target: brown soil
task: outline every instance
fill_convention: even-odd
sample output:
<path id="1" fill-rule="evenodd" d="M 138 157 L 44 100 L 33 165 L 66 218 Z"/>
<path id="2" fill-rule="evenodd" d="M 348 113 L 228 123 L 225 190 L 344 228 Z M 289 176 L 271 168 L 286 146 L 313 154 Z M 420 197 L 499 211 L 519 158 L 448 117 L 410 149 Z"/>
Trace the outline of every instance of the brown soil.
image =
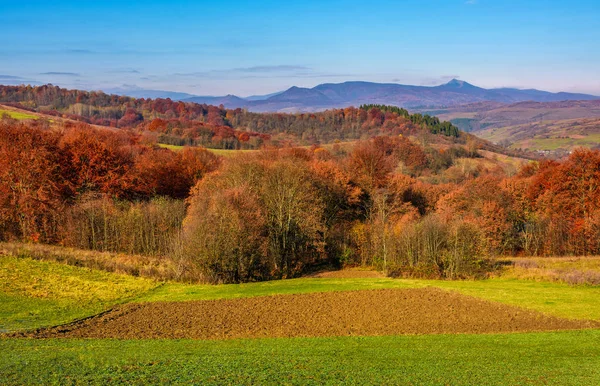
<path id="1" fill-rule="evenodd" d="M 104 314 L 69 325 L 25 333 L 16 333 L 11 336 L 43 338 L 67 337 L 72 338 L 114 338 L 133 339 L 172 338 L 217 339 L 286 337 L 422 334 L 455 333 L 490 333 L 598 328 L 600 323 L 592 321 L 580 321 L 563 319 L 506 305 L 481 300 L 442 290 L 428 289 L 375 290 L 285 295 L 239 299 L 180 302 L 133 304 L 124 305 Z"/>

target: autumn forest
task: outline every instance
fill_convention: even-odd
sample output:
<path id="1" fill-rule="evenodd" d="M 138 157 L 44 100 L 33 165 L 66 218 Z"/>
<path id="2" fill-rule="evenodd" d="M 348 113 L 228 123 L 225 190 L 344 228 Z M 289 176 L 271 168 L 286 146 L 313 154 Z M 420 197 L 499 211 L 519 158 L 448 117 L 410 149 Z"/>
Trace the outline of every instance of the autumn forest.
<path id="1" fill-rule="evenodd" d="M 178 268 L 172 277 L 186 280 L 230 283 L 292 277 L 323 266 L 352 266 L 375 267 L 393 276 L 435 278 L 483 277 L 495 269 L 493 257 L 503 255 L 551 256 L 599 254 L 600 250 L 600 151 L 578 149 L 564 160 L 525 160 L 519 168 L 509 169 L 484 164 L 482 153 L 494 147 L 434 117 L 409 114 L 406 110 L 388 106 L 370 105 L 311 114 L 262 114 L 191 103 L 127 98 L 91 92 L 71 91 L 53 87 L 0 87 L 0 101 L 7 106 L 44 114 L 37 120 L 18 120 L 5 115 L 0 124 L 0 240 L 39 242 L 85 249 L 154 256 L 175 261 Z M 205 147 L 233 150 L 226 155 L 217 155 Z M 187 145 L 172 151 L 160 144 Z M 250 152 L 235 152 L 235 149 L 257 149 Z"/>

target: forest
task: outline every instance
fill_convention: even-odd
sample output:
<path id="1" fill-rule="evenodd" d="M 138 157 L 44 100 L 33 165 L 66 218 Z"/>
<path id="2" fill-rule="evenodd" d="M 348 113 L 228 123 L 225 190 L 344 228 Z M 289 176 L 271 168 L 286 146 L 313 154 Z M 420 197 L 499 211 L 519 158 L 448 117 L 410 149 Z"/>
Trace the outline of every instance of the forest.
<path id="1" fill-rule="evenodd" d="M 379 105 L 367 105 L 307 114 L 255 113 L 240 109 L 229 110 L 221 107 L 163 99 L 138 99 L 95 92 L 63 89 L 53 85 L 37 86 L 0 86 L 0 102 L 7 105 L 95 125 L 134 130 L 149 139 L 162 144 L 197 146 L 220 149 L 258 149 L 267 144 L 275 146 L 288 145 L 306 145 L 363 139 L 378 135 L 411 135 L 423 130 L 435 134 L 442 134 L 455 142 L 465 141 L 456 127 L 448 122 L 440 122 L 439 118 L 418 114 L 409 114 L 407 110 Z"/>
<path id="2" fill-rule="evenodd" d="M 566 159 L 532 161 L 513 174 L 500 168 L 466 167 L 465 160 L 477 161 L 480 150 L 475 143 L 449 143 L 437 147 L 403 134 L 399 119 L 410 128 L 419 125 L 434 138 L 446 138 L 450 132 L 434 134 L 428 127 L 438 121 L 428 118 L 406 118 L 406 113 L 373 106 L 366 108 L 329 111 L 308 119 L 338 119 L 343 132 L 346 117 L 355 116 L 359 131 L 364 130 L 360 122 L 381 121 L 382 128 L 391 127 L 387 136 L 376 130 L 371 137 L 356 141 L 352 147 L 321 147 L 265 146 L 260 150 L 222 158 L 201 147 L 185 147 L 181 152 L 160 148 L 134 126 L 128 129 L 104 128 L 81 122 L 0 118 L 0 240 L 52 244 L 94 250 L 153 256 L 174 261 L 177 267 L 176 277 L 219 284 L 293 277 L 322 266 L 354 266 L 375 267 L 392 276 L 436 278 L 482 278 L 495 268 L 493 257 L 504 255 L 558 256 L 599 254 L 600 250 L 600 151 L 577 149 Z M 239 128 L 242 122 L 262 122 L 255 132 L 275 134 L 278 118 L 293 127 L 302 127 L 302 115 L 235 113 L 225 111 L 226 121 Z M 119 109 L 135 101 L 88 93 L 45 99 L 43 94 L 27 97 L 55 108 L 69 107 L 72 98 L 86 103 L 95 95 L 97 105 Z M 221 118 L 222 109 L 209 107 L 206 114 L 218 110 Z M 154 118 L 148 123 L 162 122 L 166 118 Z M 4 89 L 3 98 L 14 97 Z"/>

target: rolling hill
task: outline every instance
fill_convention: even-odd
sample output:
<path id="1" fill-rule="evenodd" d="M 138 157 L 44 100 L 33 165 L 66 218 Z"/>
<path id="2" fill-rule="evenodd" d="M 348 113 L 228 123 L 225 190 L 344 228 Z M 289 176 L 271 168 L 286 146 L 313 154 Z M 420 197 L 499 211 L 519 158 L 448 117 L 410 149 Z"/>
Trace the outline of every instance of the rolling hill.
<path id="1" fill-rule="evenodd" d="M 513 149 L 526 149 L 541 152 L 550 155 L 560 155 L 569 152 L 577 147 L 600 148 L 600 118 L 579 118 L 573 119 L 550 121 L 543 121 L 483 130 L 476 133 L 478 137 L 497 143 L 503 144 Z"/>
<path id="2" fill-rule="evenodd" d="M 437 116 L 441 119 L 450 121 L 465 131 L 478 131 L 486 129 L 553 121 L 588 118 L 600 118 L 600 99 L 598 100 L 585 100 L 545 102 L 522 102 L 511 104 L 506 104 L 495 102 L 485 102 L 452 107 L 443 109 L 419 109 L 414 112 L 426 113 Z"/>
<path id="3" fill-rule="evenodd" d="M 521 102 L 513 104 L 504 104 L 496 102 L 485 102 L 434 110 L 423 109 L 417 111 L 424 113 L 435 114 L 443 120 L 448 120 L 464 131 L 471 132 L 481 138 L 516 149 L 525 149 L 541 152 L 548 155 L 559 156 L 572 150 L 577 147 L 597 148 L 600 144 L 600 100 L 580 100 L 578 101 L 539 102 Z"/>

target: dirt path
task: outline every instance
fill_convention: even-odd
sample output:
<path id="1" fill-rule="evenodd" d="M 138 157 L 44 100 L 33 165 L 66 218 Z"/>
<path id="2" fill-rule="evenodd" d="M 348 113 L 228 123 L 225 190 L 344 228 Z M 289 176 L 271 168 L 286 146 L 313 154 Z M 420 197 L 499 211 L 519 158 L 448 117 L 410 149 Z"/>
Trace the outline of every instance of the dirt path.
<path id="1" fill-rule="evenodd" d="M 238 299 L 183 302 L 164 302 L 124 305 L 102 315 L 69 325 L 13 335 L 40 338 L 60 337 L 79 338 L 118 338 L 129 339 L 164 338 L 223 339 L 246 338 L 332 336 L 422 334 L 457 333 L 491 333 L 529 331 L 541 331 L 592 328 L 600 328 L 599 322 L 567 320 L 514 307 L 481 300 L 437 289 L 425 289 L 375 290 L 284 295 Z"/>

